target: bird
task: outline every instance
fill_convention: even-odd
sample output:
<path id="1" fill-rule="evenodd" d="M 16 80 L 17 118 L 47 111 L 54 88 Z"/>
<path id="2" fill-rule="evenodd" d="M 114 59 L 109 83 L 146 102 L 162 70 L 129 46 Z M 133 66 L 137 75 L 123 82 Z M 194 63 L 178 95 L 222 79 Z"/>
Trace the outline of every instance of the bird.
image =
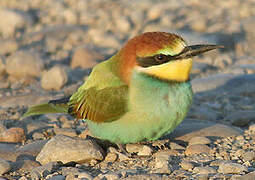
<path id="1" fill-rule="evenodd" d="M 192 57 L 196 56 L 211 50 L 222 48 L 220 45 L 209 44 L 187 45 L 186 41 L 180 36 L 174 33 L 162 32 L 146 32 L 132 38 L 114 55 L 110 58 L 96 65 L 93 69 L 87 80 L 70 97 L 54 100 L 41 104 L 30 107 L 23 116 L 25 117 L 35 115 L 50 113 L 64 113 L 69 114 L 78 119 L 85 120 L 92 135 L 100 139 L 109 141 L 116 144 L 120 144 L 137 143 L 147 141 L 153 141 L 171 132 L 180 124 L 187 114 L 191 106 L 193 93 L 190 81 L 190 74 L 193 62 Z"/>

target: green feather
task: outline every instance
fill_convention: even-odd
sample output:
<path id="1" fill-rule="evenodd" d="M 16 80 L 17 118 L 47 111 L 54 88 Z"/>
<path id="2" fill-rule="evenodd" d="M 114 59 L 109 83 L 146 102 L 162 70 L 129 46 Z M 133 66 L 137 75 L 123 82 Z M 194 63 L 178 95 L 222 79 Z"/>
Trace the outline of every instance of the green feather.
<path id="1" fill-rule="evenodd" d="M 44 114 L 51 113 L 68 113 L 68 109 L 67 105 L 62 104 L 58 104 L 44 103 L 45 104 L 41 104 L 30 107 L 24 115 L 23 113 L 23 117 L 28 117 L 28 116 Z"/>

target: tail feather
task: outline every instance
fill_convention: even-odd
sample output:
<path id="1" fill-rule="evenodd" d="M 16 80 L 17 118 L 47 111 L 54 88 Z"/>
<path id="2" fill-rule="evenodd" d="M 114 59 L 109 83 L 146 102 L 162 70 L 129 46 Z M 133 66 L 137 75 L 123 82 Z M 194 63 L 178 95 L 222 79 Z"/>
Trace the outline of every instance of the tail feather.
<path id="1" fill-rule="evenodd" d="M 53 113 L 68 113 L 68 105 L 66 104 L 57 104 L 47 103 L 43 103 L 45 104 L 41 104 L 30 107 L 24 115 L 23 113 L 23 117 L 28 117 L 28 116 L 44 114 Z"/>

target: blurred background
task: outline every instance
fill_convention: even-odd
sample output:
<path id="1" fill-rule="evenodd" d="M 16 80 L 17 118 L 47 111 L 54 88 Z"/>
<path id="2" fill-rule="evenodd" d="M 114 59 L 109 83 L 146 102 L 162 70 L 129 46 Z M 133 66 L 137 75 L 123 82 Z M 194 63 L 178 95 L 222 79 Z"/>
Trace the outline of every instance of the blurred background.
<path id="1" fill-rule="evenodd" d="M 72 94 L 87 78 L 93 66 L 110 57 L 120 49 L 128 39 L 138 34 L 149 31 L 158 31 L 173 32 L 180 35 L 190 44 L 208 43 L 224 45 L 225 49 L 212 51 L 194 58 L 194 64 L 191 75 L 191 81 L 194 93 L 194 101 L 187 118 L 186 130 L 191 131 L 206 127 L 201 121 L 209 123 L 212 128 L 204 130 L 204 134 L 217 135 L 224 137 L 240 134 L 241 130 L 233 130 L 232 126 L 221 126 L 217 123 L 236 126 L 245 130 L 255 122 L 255 15 L 255 0 L 249 0 L 188 0 L 118 0 L 0 0 L 0 142 L 12 142 L 16 143 L 25 142 L 29 144 L 39 139 L 39 145 L 26 147 L 32 156 L 36 156 L 46 141 L 41 141 L 57 134 L 63 134 L 73 137 L 79 136 L 84 138 L 86 134 L 86 127 L 83 123 L 75 125 L 72 117 L 61 115 L 45 115 L 21 119 L 28 106 Z M 0 157 L 12 161 L 18 160 L 19 152 L 27 150 L 16 150 L 15 144 L 0 144 Z M 25 171 L 41 165 L 34 161 L 28 161 L 29 166 L 24 167 Z M 253 146 L 243 144 L 243 139 L 239 138 L 241 146 L 236 146 L 231 156 L 243 145 L 243 149 Z M 217 156 L 222 159 L 229 160 L 225 154 L 220 151 Z M 179 132 L 186 133 L 182 124 Z M 179 161 L 172 160 L 170 164 L 174 164 Z M 119 170 L 121 166 L 117 164 L 115 169 Z M 254 164 L 248 165 L 254 169 Z M 227 147 L 231 149 L 227 140 Z M 178 136 L 178 132 L 172 134 Z"/>
<path id="2" fill-rule="evenodd" d="M 8 108 L 14 115 L 13 119 L 17 119 L 27 106 L 50 99 L 72 94 L 86 79 L 93 66 L 106 59 L 119 50 L 129 38 L 146 31 L 160 31 L 173 32 L 182 36 L 190 44 L 208 43 L 224 45 L 226 49 L 210 52 L 195 58 L 192 74 L 193 89 L 196 94 L 193 107 L 189 117 L 209 120 L 229 122 L 244 127 L 250 123 L 250 119 L 240 123 L 240 119 L 234 120 L 227 116 L 236 117 L 233 113 L 237 111 L 241 117 L 249 111 L 249 117 L 255 117 L 254 97 L 255 87 L 255 80 L 254 76 L 255 68 L 255 42 L 255 2 L 251 0 L 237 0 L 233 1 L 223 0 L 219 1 L 209 0 L 205 1 L 193 0 L 188 1 L 182 0 L 143 0 L 137 1 L 133 0 L 127 1 L 78 0 L 74 1 L 62 0 L 1 0 L 0 5 L 0 94 L 0 104 L 5 118 Z M 14 111 L 11 107 L 17 107 Z"/>

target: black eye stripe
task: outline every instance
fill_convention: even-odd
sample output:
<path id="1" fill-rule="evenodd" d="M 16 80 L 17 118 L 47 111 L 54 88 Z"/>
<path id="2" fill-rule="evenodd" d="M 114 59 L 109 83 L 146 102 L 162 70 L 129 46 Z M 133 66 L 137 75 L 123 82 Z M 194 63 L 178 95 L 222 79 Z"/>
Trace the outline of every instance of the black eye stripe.
<path id="1" fill-rule="evenodd" d="M 136 59 L 139 66 L 144 67 L 148 67 L 156 65 L 159 65 L 164 63 L 169 62 L 169 61 L 174 59 L 174 56 L 167 55 L 161 54 L 157 54 L 157 55 L 146 57 L 137 57 L 137 59 Z"/>

